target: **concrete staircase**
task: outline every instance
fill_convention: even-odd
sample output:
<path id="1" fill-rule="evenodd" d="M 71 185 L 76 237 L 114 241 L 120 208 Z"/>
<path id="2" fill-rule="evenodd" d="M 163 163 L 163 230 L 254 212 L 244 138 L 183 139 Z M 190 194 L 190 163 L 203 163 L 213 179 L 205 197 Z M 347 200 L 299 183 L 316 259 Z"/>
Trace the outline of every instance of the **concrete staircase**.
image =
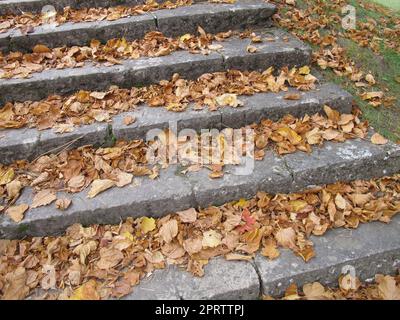
<path id="1" fill-rule="evenodd" d="M 66 23 L 53 30 L 39 27 L 26 36 L 15 30 L 0 35 L 0 48 L 5 52 L 15 50 L 26 51 L 39 43 L 52 47 L 64 45 L 85 45 L 93 38 L 105 41 L 113 37 L 140 38 L 152 30 L 159 30 L 167 36 L 176 36 L 196 32 L 198 24 L 211 34 L 234 29 L 257 28 L 257 33 L 276 38 L 274 42 L 255 44 L 259 51 L 249 54 L 246 49 L 251 40 L 233 37 L 221 43 L 223 50 L 206 55 L 194 55 L 182 50 L 166 56 L 123 61 L 121 65 L 106 67 L 87 63 L 83 68 L 42 71 L 24 79 L 0 79 L 0 106 L 10 101 L 40 100 L 52 94 L 69 94 L 81 89 L 102 91 L 112 85 L 128 88 L 137 85 L 156 83 L 177 73 L 188 79 L 194 79 L 205 73 L 234 69 L 262 71 L 269 67 L 300 66 L 310 63 L 311 51 L 309 47 L 284 31 L 272 27 L 271 18 L 275 11 L 274 5 L 261 0 L 238 0 L 233 4 L 216 4 L 201 2 L 171 10 L 162 10 L 113 21 Z M 384 176 L 400 172 L 400 147 L 390 143 L 383 146 L 374 145 L 368 140 L 355 139 L 340 143 L 326 143 L 309 154 L 299 152 L 281 157 L 268 151 L 263 161 L 256 161 L 253 173 L 246 176 L 236 176 L 228 171 L 221 179 L 211 180 L 205 170 L 179 175 L 177 165 L 161 171 L 158 179 L 140 178 L 140 186 L 109 189 L 89 201 L 86 191 L 64 196 L 73 199 L 73 204 L 65 211 L 55 210 L 52 205 L 29 210 L 19 224 L 4 215 L 0 215 L 0 238 L 17 238 L 60 234 L 73 223 L 92 224 L 118 224 L 122 219 L 144 215 L 158 217 L 177 211 L 193 207 L 205 207 L 254 196 L 258 190 L 270 193 L 290 193 L 323 184 Z M 171 267 L 157 272 L 138 286 L 127 299 L 167 298 L 172 299 L 207 298 L 251 299 L 263 294 L 281 294 L 287 285 L 294 281 L 299 284 L 316 279 L 329 284 L 334 284 L 344 265 L 353 264 L 360 272 L 359 277 L 366 279 L 378 272 L 389 273 L 400 265 L 400 220 L 396 217 L 391 225 L 386 226 L 376 223 L 365 225 L 354 231 L 344 230 L 330 231 L 327 236 L 314 239 L 317 256 L 307 264 L 287 251 L 278 259 L 271 262 L 260 256 L 253 262 L 234 262 L 216 258 L 207 266 L 205 278 L 197 278 Z M 298 117 L 322 111 L 323 106 L 327 105 L 341 112 L 351 112 L 352 97 L 335 85 L 319 79 L 317 89 L 305 92 L 289 89 L 301 95 L 301 100 L 286 100 L 283 93 L 263 93 L 240 97 L 244 104 L 242 108 L 223 108 L 213 112 L 207 110 L 197 111 L 191 105 L 185 112 L 175 113 L 162 108 L 149 108 L 143 105 L 131 112 L 122 113 L 114 117 L 112 123 L 114 135 L 119 139 L 131 140 L 145 137 L 146 132 L 153 128 L 167 128 L 170 121 L 176 121 L 178 129 L 222 129 L 226 127 L 239 128 L 265 118 L 276 120 L 289 113 Z M 56 134 L 52 130 L 16 129 L 0 131 L 0 163 L 8 163 L 23 159 L 30 159 L 75 140 L 70 148 L 102 142 L 107 126 L 102 122 L 76 128 L 72 133 Z M 51 4 L 59 9 L 66 5 L 95 6 L 122 4 L 141 4 L 142 0 L 109 1 L 35 0 L 6 0 L 0 2 L 0 13 L 18 13 L 25 10 L 39 12 L 44 4 Z M 17 203 L 32 203 L 32 190 L 25 189 Z M 136 117 L 137 121 L 129 127 L 123 125 L 123 120 L 128 114 Z"/>

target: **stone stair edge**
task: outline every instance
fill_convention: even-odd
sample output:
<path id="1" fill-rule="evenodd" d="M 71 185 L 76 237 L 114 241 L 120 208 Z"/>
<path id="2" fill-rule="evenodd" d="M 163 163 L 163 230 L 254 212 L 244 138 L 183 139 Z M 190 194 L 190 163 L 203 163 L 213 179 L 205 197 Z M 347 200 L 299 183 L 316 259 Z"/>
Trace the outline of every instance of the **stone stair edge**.
<path id="1" fill-rule="evenodd" d="M 260 0 L 256 0 L 251 2 L 240 0 L 232 4 L 215 4 L 206 2 L 196 3 L 190 6 L 179 7 L 175 9 L 165 9 L 147 12 L 143 14 L 122 18 L 112 21 L 105 20 L 90 22 L 65 23 L 55 27 L 46 25 L 36 27 L 33 32 L 25 35 L 16 29 L 0 34 L 0 48 L 3 52 L 14 51 L 29 51 L 38 43 L 51 47 L 81 45 L 87 45 L 93 38 L 105 42 L 110 39 L 124 37 L 128 40 L 142 39 L 147 32 L 158 30 L 166 36 L 173 37 L 188 33 L 197 33 L 197 26 L 203 26 L 208 33 L 216 33 L 233 29 L 237 30 L 255 26 L 264 26 L 269 27 L 273 24 L 269 18 L 275 13 L 275 6 Z"/>
<path id="2" fill-rule="evenodd" d="M 248 175 L 235 175 L 234 171 L 237 167 L 228 166 L 225 174 L 222 178 L 213 180 L 208 177 L 209 172 L 205 169 L 182 176 L 179 171 L 179 166 L 175 165 L 160 171 L 160 178 L 153 180 L 144 178 L 138 180 L 138 185 L 121 188 L 113 188 L 102 193 L 89 201 L 86 198 L 87 190 L 71 195 L 59 193 L 60 197 L 72 198 L 73 204 L 65 211 L 56 210 L 53 205 L 27 210 L 24 220 L 19 223 L 13 223 L 5 214 L 0 219 L 0 238 L 20 238 L 26 236 L 38 236 L 58 234 L 74 223 L 81 223 L 85 225 L 98 224 L 114 224 L 130 216 L 138 217 L 145 215 L 156 217 L 193 207 L 207 207 L 211 205 L 219 205 L 241 198 L 250 198 L 260 191 L 265 191 L 272 194 L 298 192 L 308 188 L 340 181 L 375 178 L 400 172 L 400 147 L 392 143 L 382 146 L 374 145 L 367 140 L 357 139 L 339 143 L 326 143 L 323 147 L 314 148 L 312 154 L 296 153 L 278 157 L 271 152 L 267 152 L 264 160 L 255 162 L 253 172 Z M 30 204 L 32 197 L 31 190 L 26 188 L 17 202 Z"/>
<path id="3" fill-rule="evenodd" d="M 353 99 L 351 95 L 341 89 L 337 85 L 329 83 L 319 85 L 316 90 L 303 92 L 291 88 L 287 91 L 301 94 L 301 100 L 287 100 L 283 98 L 288 92 L 272 93 L 258 93 L 252 96 L 239 96 L 238 99 L 245 103 L 243 107 L 236 108 L 224 107 L 212 112 L 206 108 L 200 111 L 193 110 L 191 106 L 184 112 L 171 112 L 162 107 L 150 107 L 143 105 L 139 105 L 136 110 L 115 115 L 110 123 L 99 122 L 74 128 L 73 132 L 61 134 L 55 133 L 50 129 L 40 131 L 35 128 L 10 129 L 1 131 L 0 148 L 0 162 L 4 164 L 23 159 L 33 159 L 52 150 L 55 152 L 67 145 L 72 149 L 84 145 L 101 143 L 108 126 L 112 126 L 113 133 L 117 139 L 131 140 L 136 139 L 145 139 L 147 132 L 152 129 L 163 129 L 176 126 L 177 133 L 186 128 L 195 130 L 198 132 L 202 129 L 216 129 L 221 130 L 226 127 L 239 128 L 259 121 L 263 118 L 268 118 L 275 121 L 287 114 L 300 117 L 306 114 L 310 115 L 321 111 L 324 105 L 328 105 L 342 113 L 350 113 Z M 133 116 L 136 120 L 131 126 L 126 126 L 123 122 L 126 116 Z M 73 145 L 70 141 L 76 141 Z"/>
<path id="4" fill-rule="evenodd" d="M 272 65 L 277 69 L 286 66 L 294 66 L 300 63 L 303 65 L 308 64 L 311 58 L 311 52 L 310 47 L 301 42 L 296 38 L 279 29 L 272 28 L 265 33 L 275 36 L 276 41 L 269 43 L 254 44 L 259 50 L 254 53 L 248 53 L 246 49 L 250 40 L 233 38 L 215 44 L 220 44 L 224 47 L 219 51 L 214 51 L 207 55 L 199 54 L 192 54 L 186 51 L 177 51 L 163 57 L 147 57 L 123 60 L 121 64 L 106 67 L 89 63 L 80 68 L 52 69 L 37 73 L 33 73 L 31 78 L 17 79 L 0 79 L 0 103 L 15 101 L 40 100 L 51 94 L 69 94 L 82 89 L 93 90 L 105 90 L 111 85 L 117 85 L 121 87 L 132 87 L 132 85 L 144 85 L 158 82 L 164 79 L 169 79 L 174 73 L 178 73 L 183 77 L 191 79 L 196 78 L 205 73 L 234 69 L 243 70 L 264 70 Z"/>

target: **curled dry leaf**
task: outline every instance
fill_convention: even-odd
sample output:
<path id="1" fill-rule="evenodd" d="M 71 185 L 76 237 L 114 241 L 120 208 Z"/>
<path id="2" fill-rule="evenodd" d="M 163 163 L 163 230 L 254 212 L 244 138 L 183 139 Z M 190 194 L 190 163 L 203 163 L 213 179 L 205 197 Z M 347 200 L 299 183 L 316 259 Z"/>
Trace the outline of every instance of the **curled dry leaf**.
<path id="1" fill-rule="evenodd" d="M 374 133 L 371 137 L 371 142 L 374 144 L 379 145 L 383 145 L 388 143 L 388 140 L 378 133 Z"/>
<path id="2" fill-rule="evenodd" d="M 123 123 L 127 126 L 128 126 L 136 121 L 136 118 L 133 116 L 132 116 L 128 115 L 130 116 L 125 116 L 123 120 Z"/>
<path id="3" fill-rule="evenodd" d="M 114 186 L 115 184 L 115 182 L 109 179 L 97 179 L 92 182 L 90 191 L 89 191 L 87 196 L 88 198 L 92 198 L 99 194 L 100 193 Z"/>
<path id="4" fill-rule="evenodd" d="M 62 210 L 66 210 L 70 205 L 72 201 L 71 199 L 65 198 L 60 198 L 62 199 L 57 199 L 55 203 L 57 209 Z"/>
<path id="5" fill-rule="evenodd" d="M 246 51 L 249 53 L 254 53 L 258 51 L 257 47 L 250 45 L 248 47 L 247 45 Z"/>
<path id="6" fill-rule="evenodd" d="M 241 106 L 244 104 L 239 100 L 237 99 L 237 95 L 235 94 L 229 94 L 227 93 L 219 96 L 215 99 L 218 105 L 221 106 L 230 106 L 235 108 L 239 106 Z"/>

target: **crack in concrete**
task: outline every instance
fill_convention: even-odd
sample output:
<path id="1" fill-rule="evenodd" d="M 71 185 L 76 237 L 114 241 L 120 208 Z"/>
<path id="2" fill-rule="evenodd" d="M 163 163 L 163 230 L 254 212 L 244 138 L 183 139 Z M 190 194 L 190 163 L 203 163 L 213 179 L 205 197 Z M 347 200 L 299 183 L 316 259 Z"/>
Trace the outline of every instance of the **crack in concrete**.
<path id="1" fill-rule="evenodd" d="M 258 278 L 259 284 L 259 297 L 261 300 L 263 293 L 263 285 L 262 276 L 260 271 L 254 258 L 253 260 L 249 261 L 250 265 L 252 266 L 256 273 Z"/>

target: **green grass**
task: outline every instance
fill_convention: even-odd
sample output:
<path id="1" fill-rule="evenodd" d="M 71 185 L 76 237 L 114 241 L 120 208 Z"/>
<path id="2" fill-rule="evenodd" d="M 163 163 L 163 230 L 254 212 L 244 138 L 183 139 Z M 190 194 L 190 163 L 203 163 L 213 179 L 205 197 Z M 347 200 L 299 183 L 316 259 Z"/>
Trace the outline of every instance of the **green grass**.
<path id="1" fill-rule="evenodd" d="M 345 77 L 338 77 L 333 71 L 327 70 L 322 72 L 326 79 L 339 85 L 353 95 L 356 103 L 361 109 L 363 113 L 363 119 L 368 120 L 371 126 L 380 133 L 391 140 L 396 142 L 400 141 L 400 83 L 396 80 L 400 75 L 400 55 L 393 50 L 381 47 L 380 54 L 376 54 L 369 48 L 363 48 L 351 40 L 339 36 L 339 44 L 347 50 L 347 55 L 365 72 L 370 72 L 374 75 L 377 85 L 372 88 L 368 88 L 368 91 L 385 91 L 387 96 L 392 96 L 396 98 L 394 105 L 390 107 L 381 106 L 379 107 L 373 107 L 358 97 L 354 83 Z M 368 18 L 372 18 L 378 21 L 382 18 L 385 18 L 381 13 L 365 9 L 359 4 L 359 0 L 349 0 L 348 3 L 356 7 L 357 17 L 360 21 L 367 21 Z M 400 0 L 376 0 L 388 6 L 391 5 L 400 9 Z M 341 26 L 336 24 L 331 24 L 328 29 L 334 29 L 340 34 L 341 30 Z M 298 6 L 305 9 L 308 5 L 302 0 L 298 0 Z M 329 30 L 320 30 L 321 36 Z M 314 50 L 317 47 L 312 46 Z"/>
<path id="2" fill-rule="evenodd" d="M 372 1 L 380 4 L 385 6 L 396 10 L 400 10 L 400 1 L 398 0 L 372 0 Z"/>

